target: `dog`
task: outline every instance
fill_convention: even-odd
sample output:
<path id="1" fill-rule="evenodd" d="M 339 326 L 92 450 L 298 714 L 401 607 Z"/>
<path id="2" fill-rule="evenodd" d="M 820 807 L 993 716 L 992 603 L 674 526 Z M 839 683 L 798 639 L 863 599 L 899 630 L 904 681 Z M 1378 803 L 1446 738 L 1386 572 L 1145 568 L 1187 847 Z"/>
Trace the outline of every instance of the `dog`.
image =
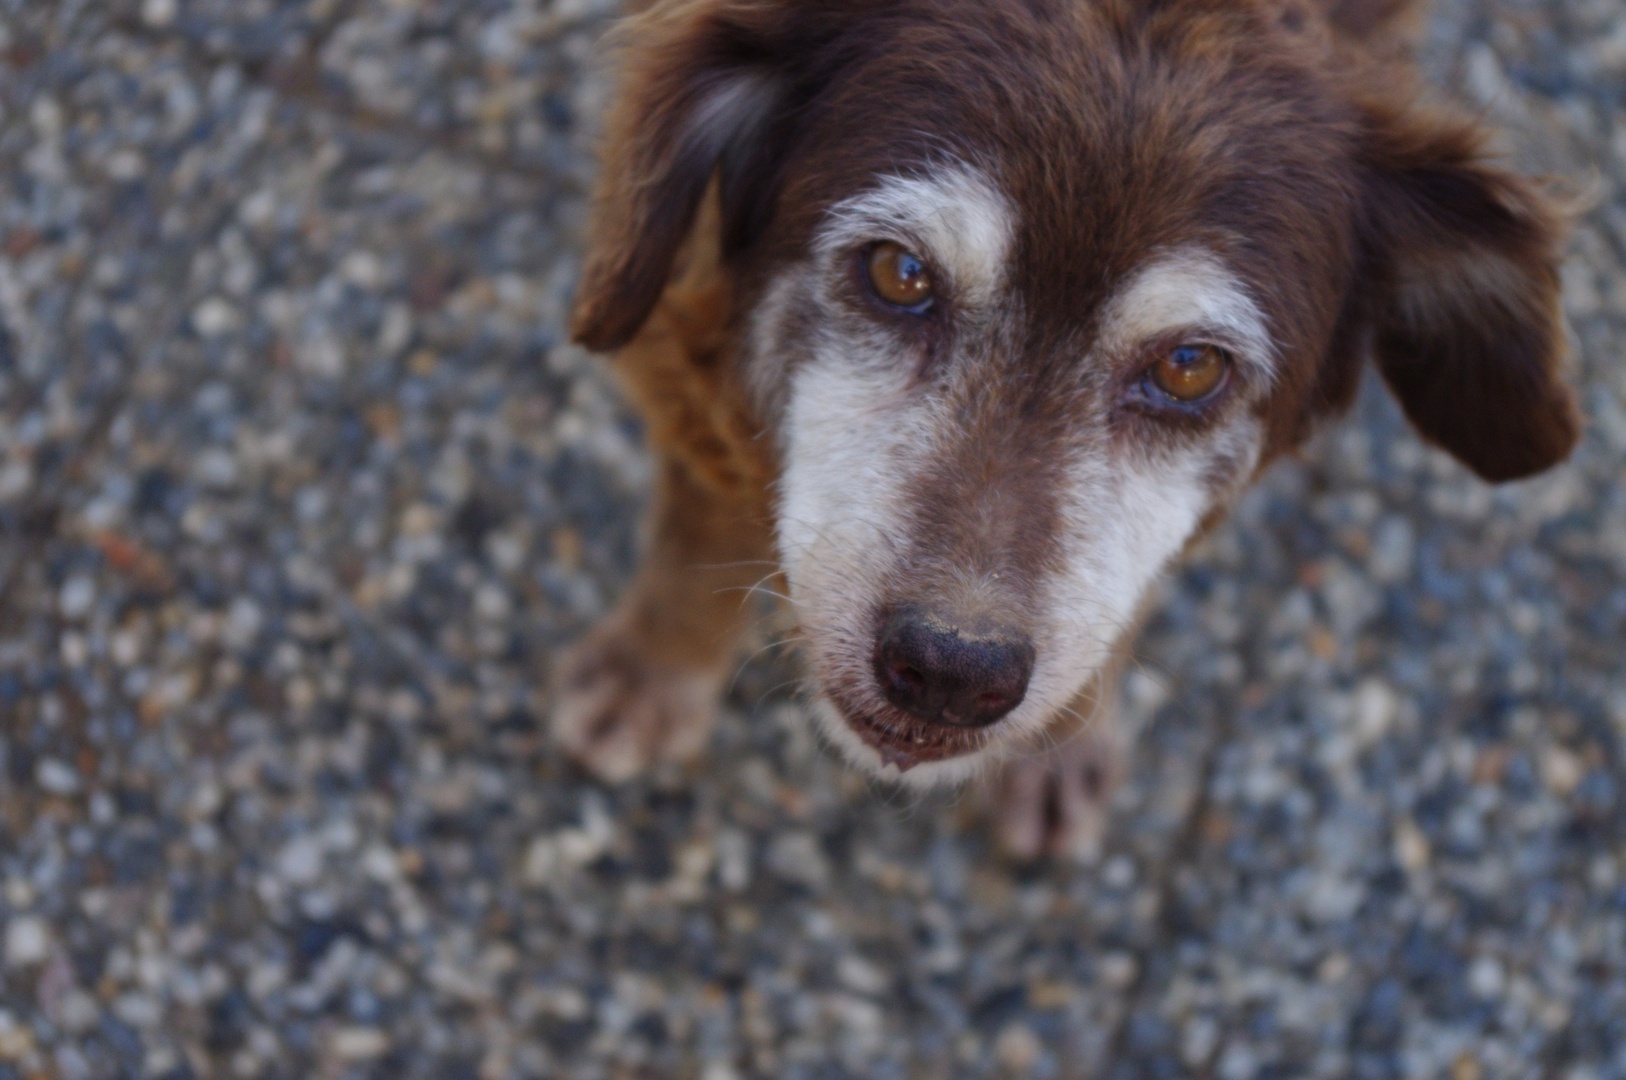
<path id="1" fill-rule="evenodd" d="M 1493 483 L 1525 477 L 1565 459 L 1579 435 L 1578 407 L 1566 383 L 1557 268 L 1568 215 L 1558 198 L 1495 163 L 1477 120 L 1430 98 L 1408 50 L 1415 9 L 1398 0 L 659 0 L 619 30 L 620 87 L 606 123 L 603 169 L 571 332 L 586 349 L 607 353 L 647 427 L 659 474 L 646 555 L 620 606 L 561 661 L 553 730 L 570 755 L 609 782 L 702 752 L 749 617 L 740 595 L 777 574 L 797 620 L 822 734 L 855 767 L 921 787 L 998 771 L 997 833 L 1018 858 L 1095 846 L 1121 755 L 1111 721 L 1113 688 L 1156 581 L 1269 465 L 1351 404 L 1364 367 L 1374 365 L 1419 435 Z"/>

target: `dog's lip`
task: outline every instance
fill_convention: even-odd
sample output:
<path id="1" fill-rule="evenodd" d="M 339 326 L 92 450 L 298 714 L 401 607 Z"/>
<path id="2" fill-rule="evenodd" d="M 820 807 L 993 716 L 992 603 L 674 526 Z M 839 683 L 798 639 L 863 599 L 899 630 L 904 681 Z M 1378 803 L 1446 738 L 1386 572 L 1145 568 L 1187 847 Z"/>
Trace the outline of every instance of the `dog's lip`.
<path id="1" fill-rule="evenodd" d="M 878 752 L 883 766 L 892 765 L 904 773 L 917 765 L 966 755 L 980 748 L 985 741 L 986 729 L 969 729 L 924 723 L 897 713 L 886 715 L 872 711 L 844 707 L 840 701 L 831 698 L 844 722 L 868 745 Z"/>

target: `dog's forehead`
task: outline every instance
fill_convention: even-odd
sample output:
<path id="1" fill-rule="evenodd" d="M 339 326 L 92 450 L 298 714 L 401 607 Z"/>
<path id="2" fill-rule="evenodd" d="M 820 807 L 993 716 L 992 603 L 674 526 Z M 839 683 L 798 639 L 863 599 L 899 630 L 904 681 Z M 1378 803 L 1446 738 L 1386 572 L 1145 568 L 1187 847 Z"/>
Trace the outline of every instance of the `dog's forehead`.
<path id="1" fill-rule="evenodd" d="M 914 16 L 863 30 L 868 39 L 810 116 L 808 136 L 789 171 L 784 210 L 812 235 L 831 208 L 873 188 L 876 176 L 941 176 L 944 161 L 963 161 L 998 190 L 1008 210 L 1010 285 L 1028 297 L 1035 320 L 1072 323 L 1161 251 L 1197 245 L 1219 254 L 1261 292 L 1296 302 L 1309 279 L 1270 280 L 1290 263 L 1333 266 L 1341 239 L 1337 213 L 1349 201 L 1348 107 L 1315 75 L 1312 50 L 1259 20 L 1147 16 L 1133 4 L 986 5 L 945 2 L 909 7 Z M 939 198 L 965 194 L 940 185 L 916 189 Z"/>

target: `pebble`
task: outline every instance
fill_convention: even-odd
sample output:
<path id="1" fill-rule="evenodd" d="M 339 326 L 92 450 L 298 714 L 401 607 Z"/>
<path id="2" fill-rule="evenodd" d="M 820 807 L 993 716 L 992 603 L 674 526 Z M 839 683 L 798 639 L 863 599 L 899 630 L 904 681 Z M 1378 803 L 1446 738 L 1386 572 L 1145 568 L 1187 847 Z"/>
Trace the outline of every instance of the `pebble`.
<path id="1" fill-rule="evenodd" d="M 1039 1060 L 1043 1047 L 1034 1031 L 1024 1024 L 1013 1023 L 1000 1031 L 995 1043 L 995 1053 L 1001 1065 L 1020 1076 L 1029 1074 Z"/>
<path id="2" fill-rule="evenodd" d="M 1480 956 L 1469 966 L 1467 985 L 1472 993 L 1483 999 L 1493 1000 L 1501 996 L 1505 983 L 1504 970 L 1499 960 L 1491 956 Z"/>
<path id="3" fill-rule="evenodd" d="M 141 17 L 143 22 L 150 27 L 159 28 L 166 27 L 174 21 L 178 11 L 178 0 L 143 0 L 141 7 Z"/>
<path id="4" fill-rule="evenodd" d="M 1546 748 L 1542 756 L 1541 773 L 1544 782 L 1553 793 L 1561 798 L 1569 796 L 1579 785 L 1584 774 L 1584 765 L 1579 757 L 1562 746 L 1553 745 Z"/>
<path id="5" fill-rule="evenodd" d="M 294 837 L 279 853 L 276 860 L 277 873 L 286 883 L 294 885 L 308 885 L 320 879 L 323 863 L 323 850 L 317 838 L 309 835 Z"/>
<path id="6" fill-rule="evenodd" d="M 1199 1068 L 1207 1064 L 1216 1050 L 1221 1033 L 1219 1025 L 1210 1016 L 1196 1015 L 1187 1020 L 1182 1028 L 1180 1053 L 1181 1061 L 1189 1068 Z"/>
<path id="7" fill-rule="evenodd" d="M 239 324 L 237 311 L 230 302 L 220 297 L 212 297 L 202 302 L 192 313 L 192 325 L 199 335 L 205 338 L 215 338 L 220 337 L 236 329 Z"/>
<path id="8" fill-rule="evenodd" d="M 7 920 L 5 926 L 5 957 L 7 966 L 14 969 L 21 969 L 36 966 L 46 960 L 50 954 L 52 937 L 50 924 L 42 917 L 33 915 L 18 915 Z"/>
<path id="9" fill-rule="evenodd" d="M 96 586 L 93 579 L 83 576 L 74 576 L 64 583 L 60 590 L 58 606 L 62 616 L 66 619 L 75 620 L 84 618 L 90 611 L 96 600 Z"/>
<path id="10" fill-rule="evenodd" d="M 821 849 L 817 837 L 805 831 L 789 831 L 775 837 L 769 849 L 766 860 L 768 868 L 782 878 L 816 891 L 823 889 L 829 882 L 831 870 L 828 860 Z"/>
<path id="11" fill-rule="evenodd" d="M 343 1027 L 333 1033 L 330 1045 L 331 1054 L 341 1061 L 349 1062 L 381 1057 L 389 1048 L 389 1039 L 386 1033 L 376 1028 L 368 1027 Z"/>
<path id="12" fill-rule="evenodd" d="M 1393 843 L 1394 857 L 1401 867 L 1410 872 L 1420 872 L 1428 866 L 1431 855 L 1431 846 L 1427 837 L 1415 823 L 1408 820 L 1400 822 L 1395 829 Z"/>
<path id="13" fill-rule="evenodd" d="M 35 779 L 41 788 L 53 794 L 67 796 L 78 792 L 81 786 L 78 772 L 62 761 L 52 758 L 45 758 L 40 761 L 36 768 Z"/>
<path id="14" fill-rule="evenodd" d="M 1126 952 L 1112 951 L 1100 955 L 1098 963 L 1102 980 L 1109 987 L 1116 990 L 1124 990 L 1131 986 L 1138 976 L 1139 966 L 1135 958 Z"/>

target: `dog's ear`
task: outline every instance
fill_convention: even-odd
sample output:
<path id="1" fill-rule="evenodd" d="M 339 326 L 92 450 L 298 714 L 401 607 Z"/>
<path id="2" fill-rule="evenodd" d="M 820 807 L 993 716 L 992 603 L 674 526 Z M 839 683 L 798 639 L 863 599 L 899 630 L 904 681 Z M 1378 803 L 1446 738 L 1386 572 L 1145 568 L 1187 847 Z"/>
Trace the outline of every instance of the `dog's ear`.
<path id="1" fill-rule="evenodd" d="M 797 107 L 811 94 L 815 59 L 836 25 L 822 4 L 781 0 L 665 0 L 629 20 L 618 30 L 621 85 L 607 124 L 592 241 L 575 306 L 572 331 L 575 339 L 593 350 L 611 350 L 627 343 L 645 322 L 667 282 L 676 253 L 693 224 L 699 204 L 714 176 L 718 179 L 725 256 L 747 245 L 766 217 L 774 193 L 777 165 L 792 134 Z"/>
<path id="2" fill-rule="evenodd" d="M 1566 218 L 1531 182 L 1489 164 L 1480 130 L 1467 122 L 1411 108 L 1367 112 L 1362 238 L 1368 270 L 1356 284 L 1376 364 L 1418 432 L 1489 481 L 1511 480 L 1538 472 L 1564 459 L 1578 440 L 1579 422 L 1575 399 L 1561 372 L 1566 335 L 1559 303 L 1559 265 Z"/>

